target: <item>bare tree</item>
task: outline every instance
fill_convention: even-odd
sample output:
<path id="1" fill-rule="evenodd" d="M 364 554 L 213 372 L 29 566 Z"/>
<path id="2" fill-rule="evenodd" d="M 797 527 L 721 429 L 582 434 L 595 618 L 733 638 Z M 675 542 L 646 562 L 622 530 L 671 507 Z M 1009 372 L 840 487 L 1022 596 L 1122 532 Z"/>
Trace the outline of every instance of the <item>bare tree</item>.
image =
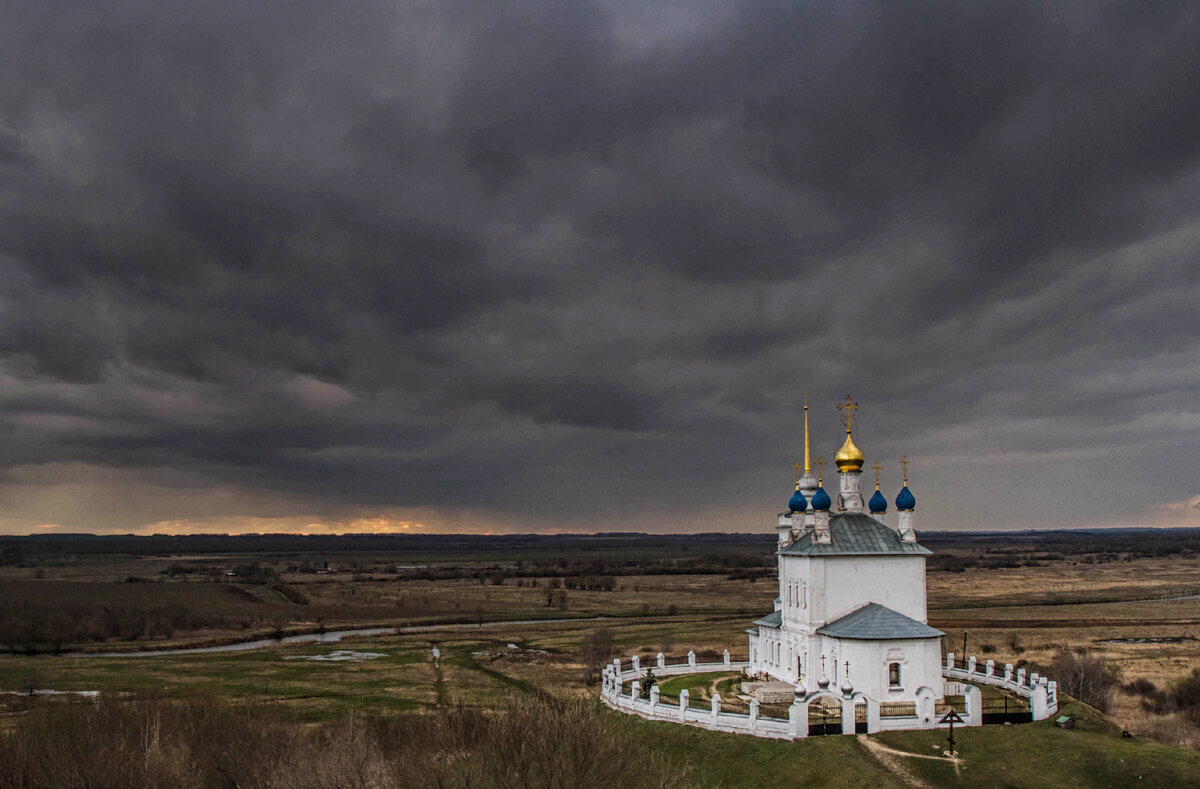
<path id="1" fill-rule="evenodd" d="M 602 627 L 591 631 L 584 637 L 581 647 L 581 652 L 584 665 L 584 679 L 587 684 L 591 684 L 597 680 L 604 667 L 615 653 L 614 637 L 610 629 Z"/>
<path id="2" fill-rule="evenodd" d="M 1091 655 L 1085 652 L 1081 654 L 1062 649 L 1052 659 L 1050 674 L 1056 680 L 1061 691 L 1102 711 L 1107 711 L 1110 703 L 1113 691 L 1119 680 L 1117 673 L 1110 668 L 1102 657 Z"/>

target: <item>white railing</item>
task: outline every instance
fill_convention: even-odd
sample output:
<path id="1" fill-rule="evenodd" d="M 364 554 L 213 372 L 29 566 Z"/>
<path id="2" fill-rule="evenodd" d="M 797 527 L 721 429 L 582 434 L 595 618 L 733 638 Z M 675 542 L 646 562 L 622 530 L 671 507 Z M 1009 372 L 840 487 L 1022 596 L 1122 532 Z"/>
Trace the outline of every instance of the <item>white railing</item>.
<path id="1" fill-rule="evenodd" d="M 721 662 L 697 663 L 694 653 L 689 653 L 687 663 L 667 664 L 660 653 L 655 665 L 642 668 L 639 656 L 633 656 L 626 668 L 618 658 L 602 672 L 602 701 L 611 708 L 652 720 L 668 721 L 719 731 L 779 739 L 796 739 L 808 736 L 808 707 L 813 695 L 790 705 L 788 719 L 760 717 L 758 700 L 751 700 L 749 714 L 722 712 L 720 694 L 713 696 L 708 710 L 690 707 L 690 693 L 684 689 L 675 703 L 661 698 L 657 684 L 651 687 L 648 698 L 641 697 L 641 682 L 650 671 L 658 677 L 749 669 L 749 661 L 732 661 L 727 650 Z M 1003 674 L 997 673 L 991 659 L 981 666 L 972 657 L 965 669 L 954 666 L 954 656 L 950 653 L 941 672 L 944 679 L 956 681 L 946 687 L 947 693 L 966 696 L 965 725 L 982 726 L 982 703 L 978 685 L 991 685 L 1005 689 L 1029 700 L 1032 720 L 1043 720 L 1058 711 L 1056 682 L 1006 665 Z M 877 701 L 859 693 L 847 699 L 825 693 L 841 703 L 843 733 L 855 732 L 855 704 L 866 703 L 868 732 L 887 730 L 943 728 L 932 715 L 933 697 L 918 702 L 918 707 L 925 705 L 928 711 L 919 715 L 881 718 Z"/>
<path id="2" fill-rule="evenodd" d="M 990 659 L 981 664 L 974 655 L 968 659 L 965 667 L 957 667 L 954 653 L 948 653 L 942 673 L 945 678 L 976 684 L 998 687 L 1012 692 L 1018 696 L 1029 700 L 1032 720 L 1042 720 L 1058 712 L 1057 683 L 1035 673 L 1028 674 L 1024 668 L 1014 670 L 1013 664 L 1006 664 L 1002 672 L 998 672 L 994 661 Z"/>

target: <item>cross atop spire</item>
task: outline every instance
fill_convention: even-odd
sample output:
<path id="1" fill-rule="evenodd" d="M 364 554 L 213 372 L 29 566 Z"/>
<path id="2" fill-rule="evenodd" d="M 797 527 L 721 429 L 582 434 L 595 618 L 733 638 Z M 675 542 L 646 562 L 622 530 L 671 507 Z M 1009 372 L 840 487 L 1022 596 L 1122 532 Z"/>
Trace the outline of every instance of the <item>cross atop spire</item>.
<path id="1" fill-rule="evenodd" d="M 821 456 L 819 456 L 817 461 L 818 465 L 818 481 L 819 485 L 823 485 L 823 466 L 825 462 Z"/>
<path id="2" fill-rule="evenodd" d="M 879 462 L 875 462 L 871 467 L 875 472 L 875 483 L 877 492 L 880 488 L 880 472 L 883 467 Z"/>
<path id="3" fill-rule="evenodd" d="M 801 466 L 798 460 L 789 467 L 794 470 L 795 474 L 795 481 L 797 486 L 797 490 L 799 489 L 800 473 Z"/>
<path id="4" fill-rule="evenodd" d="M 837 407 L 841 414 L 841 420 L 843 425 L 846 429 L 847 433 L 851 432 L 855 424 L 856 418 L 855 413 L 859 406 L 848 393 L 844 399 Z"/>
<path id="5" fill-rule="evenodd" d="M 903 482 L 904 486 L 907 486 L 907 470 L 908 466 L 911 462 L 905 454 L 899 461 L 903 468 L 903 474 L 904 478 Z"/>

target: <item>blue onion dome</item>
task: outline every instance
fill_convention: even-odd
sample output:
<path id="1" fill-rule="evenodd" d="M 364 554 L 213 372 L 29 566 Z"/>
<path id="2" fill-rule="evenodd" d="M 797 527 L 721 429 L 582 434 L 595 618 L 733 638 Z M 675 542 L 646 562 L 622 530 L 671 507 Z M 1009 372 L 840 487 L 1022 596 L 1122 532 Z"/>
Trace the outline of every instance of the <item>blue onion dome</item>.
<path id="1" fill-rule="evenodd" d="M 885 498 L 877 488 L 869 501 L 869 511 L 874 514 L 886 513 L 887 507 L 887 502 Z"/>
<path id="2" fill-rule="evenodd" d="M 807 509 L 807 501 L 798 488 L 791 497 L 788 503 L 790 513 L 791 512 L 805 512 Z"/>
<path id="3" fill-rule="evenodd" d="M 896 506 L 899 511 L 915 510 L 915 498 L 906 484 L 896 498 Z"/>
<path id="4" fill-rule="evenodd" d="M 830 497 L 823 487 L 819 487 L 812 497 L 812 506 L 815 511 L 827 511 L 831 508 L 832 502 Z"/>

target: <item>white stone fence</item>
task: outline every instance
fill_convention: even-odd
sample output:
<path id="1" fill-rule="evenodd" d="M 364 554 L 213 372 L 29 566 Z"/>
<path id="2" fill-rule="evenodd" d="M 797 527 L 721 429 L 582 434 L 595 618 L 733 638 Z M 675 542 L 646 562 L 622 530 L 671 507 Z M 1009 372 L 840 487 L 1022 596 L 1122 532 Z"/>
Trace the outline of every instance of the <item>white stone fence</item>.
<path id="1" fill-rule="evenodd" d="M 1028 674 L 1024 668 L 1014 670 L 1013 664 L 1005 664 L 1002 672 L 997 670 L 994 660 L 989 659 L 981 665 L 973 655 L 968 659 L 965 667 L 957 667 L 954 653 L 947 653 L 942 673 L 945 678 L 960 680 L 974 684 L 995 686 L 1014 693 L 1018 696 L 1029 700 L 1032 721 L 1045 719 L 1058 712 L 1057 683 L 1035 673 Z"/>
<path id="2" fill-rule="evenodd" d="M 748 669 L 749 661 L 731 661 L 727 649 L 721 662 L 697 663 L 694 653 L 690 651 L 686 663 L 668 664 L 660 652 L 653 667 L 641 668 L 639 656 L 633 656 L 625 669 L 618 658 L 602 672 L 602 701 L 611 708 L 648 719 L 681 723 L 711 730 L 789 740 L 807 737 L 809 733 L 809 705 L 820 700 L 840 706 L 841 733 L 852 734 L 856 729 L 856 705 L 866 705 L 866 726 L 868 733 L 886 730 L 942 728 L 933 715 L 935 695 L 931 688 L 918 691 L 917 715 L 881 718 L 878 701 L 860 692 L 847 696 L 828 691 L 812 693 L 790 705 L 788 719 L 759 716 L 759 701 L 751 700 L 748 714 L 722 712 L 720 694 L 714 694 L 708 710 L 689 708 L 689 691 L 683 690 L 676 701 L 661 697 L 658 686 L 651 686 L 648 700 L 641 697 L 641 683 L 651 669 L 656 677 Z M 1056 684 L 1034 674 L 1026 677 L 1024 669 L 1013 672 L 1010 664 L 1002 676 L 995 673 L 993 662 L 989 660 L 984 669 L 978 671 L 973 657 L 965 669 L 955 668 L 951 653 L 942 672 L 944 679 L 964 681 L 947 683 L 946 693 L 965 696 L 964 725 L 982 726 L 983 714 L 979 684 L 1001 687 L 1029 700 L 1032 720 L 1042 720 L 1057 711 Z"/>
<path id="3" fill-rule="evenodd" d="M 764 718 L 759 716 L 757 700 L 751 702 L 749 714 L 722 712 L 720 695 L 714 695 L 709 710 L 689 708 L 689 693 L 686 689 L 681 692 L 676 703 L 666 697 L 660 698 L 658 685 L 651 686 L 649 699 L 641 699 L 641 680 L 645 678 L 648 669 L 641 668 L 639 656 L 634 656 L 628 664 L 632 667 L 622 670 L 620 659 L 614 659 L 613 664 L 606 667 L 602 675 L 602 701 L 611 708 L 652 720 L 672 721 L 717 731 L 752 734 L 762 737 L 781 739 L 793 739 L 787 719 Z M 660 653 L 655 666 L 650 667 L 656 678 L 670 676 L 723 671 L 744 670 L 749 667 L 749 661 L 731 661 L 727 649 L 721 662 L 697 663 L 694 652 L 689 652 L 687 663 L 667 664 Z M 631 684 L 629 693 L 622 692 L 625 683 Z"/>

